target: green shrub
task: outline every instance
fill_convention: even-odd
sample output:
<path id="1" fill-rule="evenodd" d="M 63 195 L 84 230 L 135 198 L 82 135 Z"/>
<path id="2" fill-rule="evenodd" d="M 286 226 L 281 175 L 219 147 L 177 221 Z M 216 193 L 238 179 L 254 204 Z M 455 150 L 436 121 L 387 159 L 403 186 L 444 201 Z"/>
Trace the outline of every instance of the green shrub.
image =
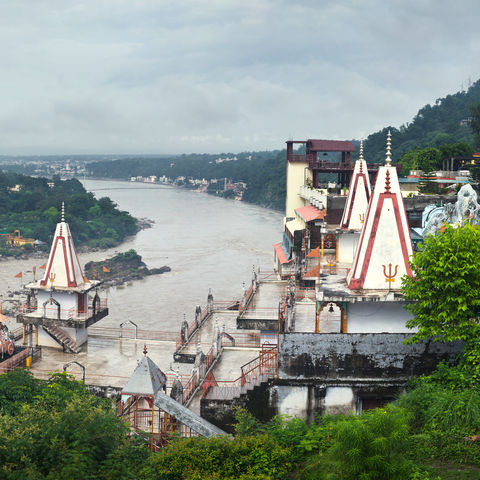
<path id="1" fill-rule="evenodd" d="M 240 436 L 234 439 L 227 437 L 179 439 L 171 442 L 168 446 L 156 455 L 152 456 L 139 477 L 144 479 L 159 478 L 163 480 L 232 479 L 285 479 L 292 468 L 290 449 L 279 445 L 270 435 L 260 435 L 255 437 Z"/>
<path id="2" fill-rule="evenodd" d="M 409 415 L 407 411 L 398 407 L 390 406 L 385 409 L 377 409 L 359 416 L 346 416 L 332 425 L 331 443 L 325 452 L 312 459 L 305 471 L 304 479 L 356 480 L 406 480 L 415 472 L 414 464 L 408 459 Z"/>
<path id="3" fill-rule="evenodd" d="M 437 431 L 445 434 L 466 436 L 480 434 L 480 395 L 476 389 L 465 389 L 453 390 L 449 387 L 425 381 L 419 383 L 415 389 L 401 396 L 397 402 L 398 406 L 405 408 L 413 415 L 414 426 L 421 432 L 428 432 Z"/>

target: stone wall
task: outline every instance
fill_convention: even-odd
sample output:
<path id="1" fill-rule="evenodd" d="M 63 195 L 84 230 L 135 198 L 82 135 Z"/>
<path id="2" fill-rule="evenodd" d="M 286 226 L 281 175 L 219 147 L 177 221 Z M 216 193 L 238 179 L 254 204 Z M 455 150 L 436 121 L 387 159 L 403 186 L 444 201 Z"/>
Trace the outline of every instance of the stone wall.
<path id="1" fill-rule="evenodd" d="M 290 333 L 279 335 L 279 379 L 318 379 L 325 381 L 351 379 L 406 379 L 412 376 L 431 373 L 441 359 L 452 363 L 461 349 L 461 343 L 457 342 L 446 344 L 430 341 L 408 345 L 402 344 L 405 339 L 410 338 L 411 334 L 393 333 L 321 334 L 308 333 Z"/>

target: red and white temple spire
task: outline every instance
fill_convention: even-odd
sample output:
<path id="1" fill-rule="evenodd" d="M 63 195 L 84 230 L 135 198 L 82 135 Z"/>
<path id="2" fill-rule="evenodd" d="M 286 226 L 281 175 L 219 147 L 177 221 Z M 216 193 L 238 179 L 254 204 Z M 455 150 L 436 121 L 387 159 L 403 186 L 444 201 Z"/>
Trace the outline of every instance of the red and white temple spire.
<path id="1" fill-rule="evenodd" d="M 64 208 L 64 204 L 62 201 L 61 218 L 61 222 L 57 224 L 44 276 L 40 282 L 40 286 L 64 289 L 81 287 L 84 283 L 84 276 L 75 248 L 69 227 L 65 221 Z"/>
<path id="2" fill-rule="evenodd" d="M 363 141 L 360 142 L 360 157 L 355 163 L 354 170 L 351 178 L 349 191 L 340 225 L 342 229 L 351 230 L 361 230 L 363 225 L 371 194 L 371 189 L 367 166 L 366 162 L 363 157 Z"/>
<path id="3" fill-rule="evenodd" d="M 401 193 L 396 168 L 391 167 L 391 135 L 389 130 L 387 137 L 387 144 L 385 165 L 378 168 L 377 177 L 373 193 L 368 206 L 365 222 L 361 231 L 360 239 L 354 257 L 352 267 L 347 276 L 347 283 L 350 289 L 356 290 L 361 289 L 399 289 L 401 285 L 400 278 L 406 274 L 411 276 L 412 272 L 408 262 L 413 252 L 412 245 L 406 213 Z"/>

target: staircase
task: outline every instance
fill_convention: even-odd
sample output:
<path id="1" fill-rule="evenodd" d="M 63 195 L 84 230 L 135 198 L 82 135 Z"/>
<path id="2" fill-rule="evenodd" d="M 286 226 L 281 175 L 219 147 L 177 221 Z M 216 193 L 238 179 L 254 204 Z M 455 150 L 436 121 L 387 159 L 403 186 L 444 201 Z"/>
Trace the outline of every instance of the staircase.
<path id="1" fill-rule="evenodd" d="M 268 380 L 277 376 L 277 346 L 268 346 L 264 345 L 259 356 L 241 367 L 241 376 L 235 380 L 230 382 L 216 382 L 216 385 L 212 385 L 205 389 L 203 397 L 207 399 L 216 400 L 232 400 L 241 396 Z"/>
<path id="2" fill-rule="evenodd" d="M 78 353 L 79 349 L 76 343 L 65 331 L 58 327 L 52 326 L 48 326 L 43 325 L 44 331 L 48 334 L 57 342 L 63 347 L 65 351 L 72 353 Z"/>

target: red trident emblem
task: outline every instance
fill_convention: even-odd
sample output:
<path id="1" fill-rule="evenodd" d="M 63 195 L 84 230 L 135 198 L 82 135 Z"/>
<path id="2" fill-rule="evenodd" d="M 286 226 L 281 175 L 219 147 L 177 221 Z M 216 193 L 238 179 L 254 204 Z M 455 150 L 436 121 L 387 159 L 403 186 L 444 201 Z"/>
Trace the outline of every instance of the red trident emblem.
<path id="1" fill-rule="evenodd" d="M 330 267 L 330 273 L 332 273 L 332 267 L 336 266 L 335 265 L 335 259 L 336 261 L 335 255 L 328 255 L 324 258 L 326 259 L 327 266 Z"/>
<path id="2" fill-rule="evenodd" d="M 394 272 L 393 274 L 392 271 L 392 265 L 390 262 L 388 265 L 388 274 L 387 274 L 385 265 L 381 265 L 383 266 L 383 272 L 385 277 L 385 281 L 389 284 L 389 291 L 391 288 L 391 283 L 395 281 L 395 276 L 397 275 L 398 271 L 398 265 L 395 265 Z"/>
<path id="3" fill-rule="evenodd" d="M 359 214 L 360 219 L 360 223 L 363 224 L 365 219 L 365 214 L 363 213 L 364 214 Z"/>
<path id="4" fill-rule="evenodd" d="M 327 266 L 332 267 L 335 265 L 335 256 L 333 255 L 328 255 L 325 257 L 327 264 Z"/>
<path id="5" fill-rule="evenodd" d="M 51 272 L 49 278 L 50 283 L 51 281 L 51 288 L 53 288 L 53 285 L 56 275 L 55 273 Z"/>

